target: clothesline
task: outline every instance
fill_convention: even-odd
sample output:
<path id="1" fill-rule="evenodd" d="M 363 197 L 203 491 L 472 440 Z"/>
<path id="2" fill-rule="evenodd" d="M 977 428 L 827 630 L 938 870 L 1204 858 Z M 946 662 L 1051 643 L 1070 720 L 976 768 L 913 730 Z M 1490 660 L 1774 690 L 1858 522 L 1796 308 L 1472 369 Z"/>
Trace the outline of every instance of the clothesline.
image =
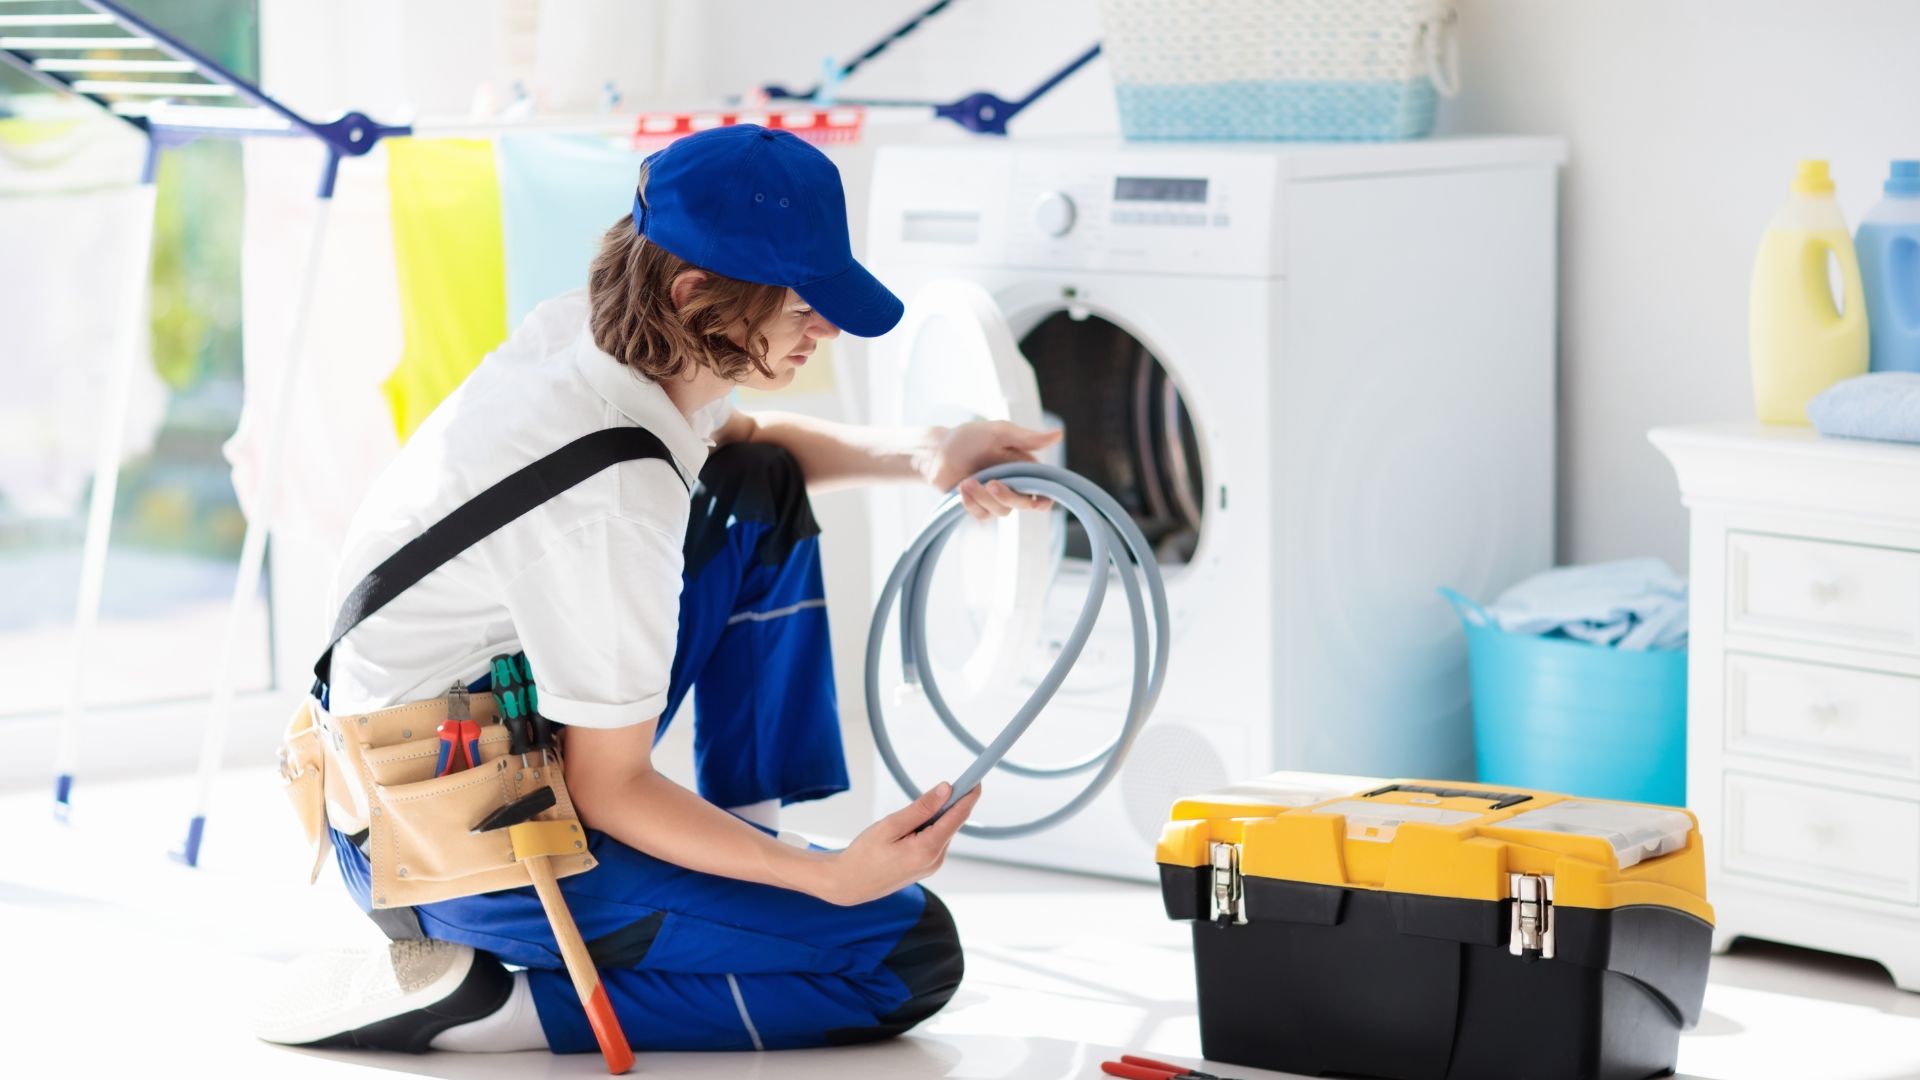
<path id="1" fill-rule="evenodd" d="M 723 110 L 707 107 L 666 107 L 623 113 L 531 115 L 517 118 L 434 118 L 382 127 L 383 137 L 409 136 L 416 138 L 480 138 L 510 134 L 595 135 L 623 137 L 651 135 L 645 123 L 653 118 L 690 117 L 696 125 L 708 117 L 718 117 Z M 151 104 L 140 113 L 156 131 L 212 137 L 304 136 L 309 133 L 263 110 L 187 105 L 164 102 Z M 790 131 L 797 127 L 793 118 L 829 114 L 862 117 L 867 121 L 925 124 L 925 110 L 917 107 L 814 107 L 758 108 L 737 105 L 723 111 L 740 122 L 760 122 L 772 118 L 785 118 Z"/>

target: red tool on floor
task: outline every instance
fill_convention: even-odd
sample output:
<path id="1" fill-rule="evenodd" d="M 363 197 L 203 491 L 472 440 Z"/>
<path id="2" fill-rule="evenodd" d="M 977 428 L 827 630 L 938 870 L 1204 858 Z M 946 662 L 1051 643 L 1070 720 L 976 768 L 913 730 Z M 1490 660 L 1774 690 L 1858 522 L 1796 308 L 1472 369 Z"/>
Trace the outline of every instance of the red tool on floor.
<path id="1" fill-rule="evenodd" d="M 1107 1061 L 1102 1063 L 1102 1072 L 1130 1080 L 1234 1080 L 1229 1077 L 1221 1077 L 1211 1073 L 1133 1055 L 1123 1055 L 1119 1062 Z"/>

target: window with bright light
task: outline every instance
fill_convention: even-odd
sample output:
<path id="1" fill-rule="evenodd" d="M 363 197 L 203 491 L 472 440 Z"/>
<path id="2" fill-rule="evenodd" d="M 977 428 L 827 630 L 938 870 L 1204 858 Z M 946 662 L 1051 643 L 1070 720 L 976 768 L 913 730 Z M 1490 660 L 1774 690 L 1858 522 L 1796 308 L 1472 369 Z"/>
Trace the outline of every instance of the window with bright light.
<path id="1" fill-rule="evenodd" d="M 170 150 L 163 156 L 152 214 L 138 204 L 137 184 L 145 139 L 125 123 L 0 65 L 0 386 L 0 665 L 6 679 L 0 718 L 60 709 L 66 701 L 89 496 L 115 372 L 132 349 L 137 365 L 127 433 L 129 452 L 120 466 L 99 627 L 80 669 L 81 701 L 89 708 L 192 697 L 210 692 L 245 528 L 220 448 L 237 426 L 241 403 L 240 241 L 243 193 L 239 146 L 210 141 Z M 257 0 L 148 0 L 129 5 L 244 77 L 257 77 Z M 237 636 L 236 669 L 242 691 L 272 684 L 268 600 L 263 586 Z M 125 331 L 139 289 L 145 292 L 148 316 L 130 339 Z"/>

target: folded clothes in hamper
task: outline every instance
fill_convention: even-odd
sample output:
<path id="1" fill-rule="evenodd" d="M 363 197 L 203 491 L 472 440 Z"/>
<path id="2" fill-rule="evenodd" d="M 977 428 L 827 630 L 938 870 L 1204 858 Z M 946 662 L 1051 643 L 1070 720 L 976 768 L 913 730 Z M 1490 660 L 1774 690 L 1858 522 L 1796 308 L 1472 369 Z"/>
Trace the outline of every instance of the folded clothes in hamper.
<path id="1" fill-rule="evenodd" d="M 1658 558 L 1638 558 L 1588 565 L 1559 567 L 1536 574 L 1505 590 L 1486 610 L 1501 630 L 1508 633 L 1563 636 L 1590 643 L 1632 650 L 1667 650 L 1683 648 L 1687 641 L 1688 617 L 1686 581 Z"/>

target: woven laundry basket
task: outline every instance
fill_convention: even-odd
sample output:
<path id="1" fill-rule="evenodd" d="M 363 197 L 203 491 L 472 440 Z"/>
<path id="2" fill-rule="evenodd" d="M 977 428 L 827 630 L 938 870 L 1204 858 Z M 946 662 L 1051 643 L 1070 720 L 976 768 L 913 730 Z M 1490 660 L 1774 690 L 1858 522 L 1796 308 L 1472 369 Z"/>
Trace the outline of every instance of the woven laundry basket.
<path id="1" fill-rule="evenodd" d="M 1452 96 L 1457 87 L 1456 12 L 1450 0 L 1099 0 L 1105 51 L 1113 74 L 1123 134 L 1129 139 L 1278 139 L 1381 140 L 1420 137 L 1432 131 L 1438 95 Z"/>

